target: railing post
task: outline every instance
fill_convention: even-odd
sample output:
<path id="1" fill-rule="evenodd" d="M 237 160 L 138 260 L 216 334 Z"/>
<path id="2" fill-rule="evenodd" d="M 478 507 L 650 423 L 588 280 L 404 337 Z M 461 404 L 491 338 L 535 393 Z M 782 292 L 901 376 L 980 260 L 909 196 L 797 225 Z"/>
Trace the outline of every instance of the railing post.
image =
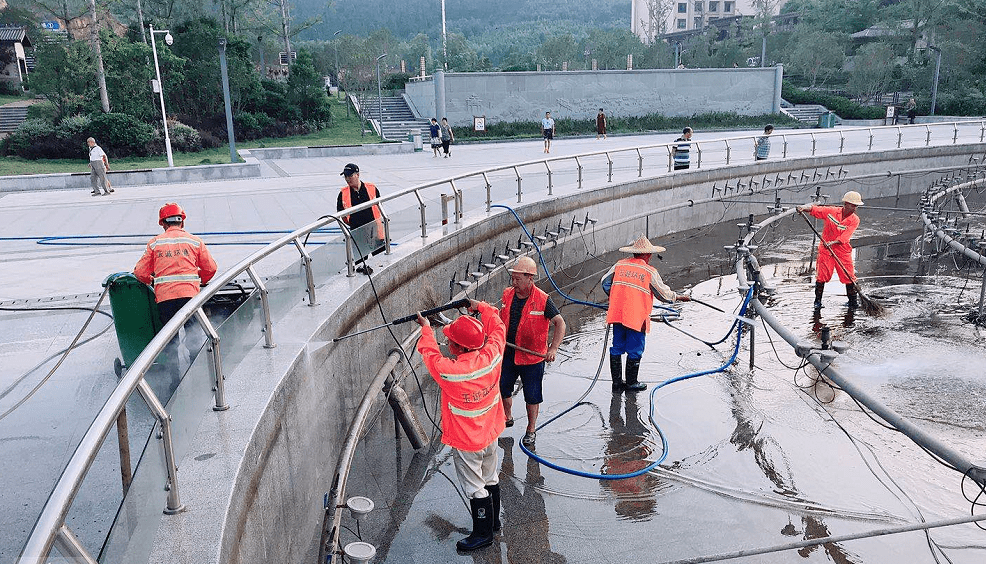
<path id="1" fill-rule="evenodd" d="M 642 177 L 643 165 L 643 158 L 639 148 L 637 148 L 636 151 L 638 159 L 638 178 Z"/>
<path id="2" fill-rule="evenodd" d="M 926 146 L 930 146 L 931 131 L 930 126 L 931 125 L 926 125 Z"/>
<path id="3" fill-rule="evenodd" d="M 953 124 L 953 144 L 957 144 L 958 132 L 958 125 L 954 123 Z"/>
<path id="4" fill-rule="evenodd" d="M 213 408 L 214 411 L 224 411 L 229 409 L 229 405 L 225 402 L 224 385 L 224 374 L 222 368 L 222 361 L 220 345 L 220 337 L 201 307 L 194 312 L 196 317 L 210 341 L 210 345 L 211 357 L 215 382 L 215 404 Z"/>
<path id="5" fill-rule="evenodd" d="M 702 155 L 702 151 L 699 143 L 698 142 L 694 142 L 694 146 L 696 151 L 697 157 L 696 167 L 694 168 L 701 168 Z"/>
<path id="6" fill-rule="evenodd" d="M 388 215 L 384 212 L 382 207 L 378 205 L 378 209 L 380 212 L 383 223 L 384 229 L 384 254 L 391 254 L 391 246 L 390 221 Z"/>
<path id="7" fill-rule="evenodd" d="M 169 515 L 176 514 L 185 509 L 180 500 L 177 477 L 177 467 L 174 454 L 174 448 L 171 430 L 171 418 L 144 378 L 141 378 L 136 388 L 152 413 L 157 419 L 160 426 L 160 437 L 164 453 L 166 469 L 168 480 L 166 487 L 168 493 L 166 506 L 164 513 Z"/>
<path id="8" fill-rule="evenodd" d="M 786 137 L 787 136 L 781 135 L 782 139 L 783 149 L 782 157 L 785 158 L 787 157 L 788 149 L 788 143 Z"/>
<path id="9" fill-rule="evenodd" d="M 901 148 L 902 144 L 902 137 L 903 135 L 902 131 L 902 127 L 898 126 L 897 129 L 898 135 L 897 148 Z"/>
<path id="10" fill-rule="evenodd" d="M 486 172 L 483 172 L 482 175 L 485 183 L 486 195 L 486 210 L 488 214 L 491 210 L 492 201 L 491 198 L 491 189 L 492 187 Z"/>
<path id="11" fill-rule="evenodd" d="M 726 149 L 726 153 L 725 164 L 729 164 L 730 163 L 731 155 L 731 149 L 728 140 L 724 142 Z"/>
<path id="12" fill-rule="evenodd" d="M 423 199 L 422 199 L 418 190 L 414 190 L 414 194 L 419 203 L 421 235 L 422 239 L 427 239 L 427 228 L 426 209 L 426 205 Z"/>
<path id="13" fill-rule="evenodd" d="M 813 133 L 811 133 L 812 147 L 811 156 L 815 156 L 816 150 L 816 143 L 817 145 L 816 135 Z"/>
<path id="14" fill-rule="evenodd" d="M 264 325 L 263 330 L 265 338 L 265 348 L 273 348 L 276 346 L 273 341 L 271 315 L 270 311 L 268 295 L 269 293 L 261 278 L 256 272 L 252 264 L 246 270 L 251 279 L 258 290 L 261 301 Z"/>
<path id="15" fill-rule="evenodd" d="M 79 540 L 71 530 L 63 523 L 59 528 L 54 538 L 54 546 L 64 558 L 73 564 L 97 564 L 97 560 L 92 557 L 85 549 Z M 47 562 L 46 558 L 38 562 Z"/>
<path id="16" fill-rule="evenodd" d="M 982 143 L 986 137 L 986 121 L 982 121 L 981 124 L 980 139 L 980 143 Z"/>
<path id="17" fill-rule="evenodd" d="M 301 255 L 306 275 L 307 290 L 309 297 L 309 303 L 308 305 L 312 307 L 318 305 L 315 295 L 315 290 L 314 277 L 312 269 L 312 259 L 299 238 L 295 238 L 293 242 Z M 348 231 L 344 230 L 346 237 L 348 276 L 353 276 L 355 271 L 351 245 L 351 237 Z"/>
<path id="18" fill-rule="evenodd" d="M 454 207 L 454 223 L 459 225 L 464 214 L 462 207 L 462 193 L 455 185 L 454 180 L 450 180 L 449 183 L 451 187 Z"/>
<path id="19" fill-rule="evenodd" d="M 522 179 L 516 166 L 511 168 L 515 171 L 517 186 L 517 203 L 522 203 Z"/>
<path id="20" fill-rule="evenodd" d="M 841 129 L 840 132 L 840 146 L 839 151 L 841 154 L 844 150 L 845 138 L 845 134 Z"/>
<path id="21" fill-rule="evenodd" d="M 577 165 L 578 183 L 578 188 L 581 189 L 583 181 L 583 166 L 582 166 L 578 156 L 575 156 L 575 161 Z"/>
<path id="22" fill-rule="evenodd" d="M 673 155 L 674 152 L 670 144 L 665 146 L 668 151 L 668 173 L 673 172 L 674 168 L 674 164 Z"/>
<path id="23" fill-rule="evenodd" d="M 608 161 L 608 182 L 612 183 L 613 175 L 613 161 L 608 151 L 605 154 Z"/>
<path id="24" fill-rule="evenodd" d="M 547 189 L 549 197 L 553 194 L 552 171 L 548 162 L 549 161 L 543 161 L 545 165 L 547 172 Z"/>
<path id="25" fill-rule="evenodd" d="M 441 225 L 448 225 L 448 206 L 449 196 L 444 193 L 440 193 L 441 211 Z"/>
<path id="26" fill-rule="evenodd" d="M 868 131 L 869 137 L 868 150 L 872 150 L 874 137 L 872 128 L 868 128 L 867 131 Z"/>

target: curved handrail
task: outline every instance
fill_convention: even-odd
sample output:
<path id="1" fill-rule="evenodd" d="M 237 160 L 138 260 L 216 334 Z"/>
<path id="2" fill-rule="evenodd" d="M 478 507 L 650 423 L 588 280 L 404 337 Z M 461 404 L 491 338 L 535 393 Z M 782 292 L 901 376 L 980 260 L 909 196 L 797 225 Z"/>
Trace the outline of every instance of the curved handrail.
<path id="1" fill-rule="evenodd" d="M 213 279 L 212 283 L 188 302 L 160 331 L 137 357 L 98 413 L 77 447 L 51 493 L 18 559 L 19 563 L 44 563 L 53 544 L 58 541 L 61 547 L 79 543 L 66 542 L 71 533 L 65 525 L 65 517 L 102 444 L 126 403 L 135 390 L 140 392 L 162 426 L 170 483 L 167 512 L 176 512 L 182 509 L 176 480 L 177 470 L 170 448 L 170 418 L 143 379 L 155 359 L 185 323 L 195 315 L 202 321 L 201 307 L 224 286 L 245 271 L 256 281 L 253 265 L 288 244 L 295 244 L 308 264 L 309 259 L 299 239 L 337 220 L 331 216 L 321 218 L 284 236 L 245 258 L 225 272 Z M 577 165 L 581 187 L 583 161 L 587 157 L 606 156 L 608 179 L 612 181 L 612 154 L 633 153 L 638 159 L 638 175 L 642 175 L 643 165 L 641 150 L 664 148 L 670 153 L 677 142 L 670 142 L 544 158 L 482 169 L 416 185 L 353 207 L 354 212 L 413 194 L 421 209 L 422 237 L 427 237 L 427 227 L 421 190 L 469 178 L 482 178 L 487 191 L 487 212 L 490 204 L 488 174 L 511 169 L 517 176 L 519 200 L 522 194 L 519 168 L 537 165 L 545 166 L 550 171 L 548 163 L 570 160 Z M 782 158 L 788 158 L 788 139 L 809 136 L 813 139 L 812 156 L 815 152 L 815 135 L 840 135 L 839 154 L 844 151 L 846 132 L 865 131 L 869 137 L 868 150 L 872 150 L 874 131 L 883 129 L 900 131 L 905 128 L 924 128 L 928 132 L 925 145 L 931 144 L 931 127 L 926 125 L 851 128 L 774 134 L 783 144 Z M 725 143 L 726 149 L 725 165 L 730 162 L 728 141 L 755 139 L 758 134 L 689 141 L 699 155 L 702 145 Z M 952 125 L 952 144 L 958 144 L 958 129 L 960 125 L 979 124 L 981 143 L 986 135 L 986 119 L 933 124 L 936 128 Z M 315 301 L 310 269 L 308 280 L 311 303 Z M 351 237 L 345 225 L 338 222 L 348 241 Z M 93 560 L 87 554 L 79 553 L 79 560 Z M 217 400 L 221 394 L 221 377 L 217 383 Z M 353 270 L 353 258 L 348 257 L 349 271 Z M 898 148 L 901 142 L 898 134 Z"/>

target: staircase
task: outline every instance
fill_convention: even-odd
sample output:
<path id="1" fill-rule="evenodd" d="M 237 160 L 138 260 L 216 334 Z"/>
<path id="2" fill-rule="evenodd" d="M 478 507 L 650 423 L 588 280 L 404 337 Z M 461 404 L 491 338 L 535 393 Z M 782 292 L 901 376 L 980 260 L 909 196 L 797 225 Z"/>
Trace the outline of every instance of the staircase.
<path id="1" fill-rule="evenodd" d="M 0 134 L 6 133 L 10 133 L 16 130 L 21 123 L 27 118 L 28 110 L 28 106 L 0 106 Z"/>
<path id="2" fill-rule="evenodd" d="M 382 126 L 383 138 L 391 140 L 408 140 L 408 132 L 420 132 L 424 140 L 430 138 L 428 127 L 429 120 L 415 118 L 403 97 L 382 97 L 379 106 L 377 96 L 367 96 L 362 101 L 362 107 L 365 117 L 376 121 L 380 114 L 380 107 L 382 104 Z"/>
<path id="3" fill-rule="evenodd" d="M 813 125 L 817 125 L 819 120 L 819 116 L 828 111 L 824 106 L 815 104 L 799 104 L 792 107 L 785 108 L 781 108 L 781 112 L 786 114 L 793 118 L 805 123 Z"/>

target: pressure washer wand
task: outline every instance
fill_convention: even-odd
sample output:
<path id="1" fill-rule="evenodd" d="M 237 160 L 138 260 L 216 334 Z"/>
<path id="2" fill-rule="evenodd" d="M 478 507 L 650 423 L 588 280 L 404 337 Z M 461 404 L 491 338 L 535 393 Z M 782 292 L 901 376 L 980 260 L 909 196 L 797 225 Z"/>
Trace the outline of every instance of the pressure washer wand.
<path id="1" fill-rule="evenodd" d="M 395 319 L 388 323 L 383 324 L 370 328 L 334 338 L 333 342 L 341 341 L 356 336 L 383 328 L 412 321 L 417 319 L 418 313 L 416 313 L 403 317 Z M 445 305 L 419 312 L 424 317 L 446 311 L 452 309 L 456 309 L 469 306 L 471 302 L 467 299 L 461 299 Z"/>

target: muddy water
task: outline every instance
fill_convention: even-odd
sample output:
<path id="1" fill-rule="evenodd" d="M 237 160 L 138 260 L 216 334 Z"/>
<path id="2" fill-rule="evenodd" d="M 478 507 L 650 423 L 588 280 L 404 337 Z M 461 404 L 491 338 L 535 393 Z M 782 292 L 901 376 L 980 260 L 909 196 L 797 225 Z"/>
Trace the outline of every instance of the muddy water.
<path id="1" fill-rule="evenodd" d="M 689 379 L 651 393 L 611 394 L 603 311 L 570 304 L 561 306 L 570 330 L 557 361 L 548 367 L 540 423 L 568 408 L 592 385 L 584 404 L 537 432 L 537 455 L 584 473 L 631 473 L 661 456 L 663 443 L 648 418 L 651 409 L 668 442 L 667 457 L 658 469 L 635 478 L 610 481 L 573 476 L 542 466 L 522 452 L 517 444 L 526 424 L 520 396 L 513 407 L 517 424 L 500 438 L 503 529 L 493 547 L 471 555 L 479 562 L 660 562 L 966 515 L 971 507 L 961 493 L 961 475 L 940 465 L 902 435 L 877 425 L 847 396 L 806 368 L 781 339 L 758 324 L 752 370 L 748 337 L 742 339 L 736 361 L 721 373 Z M 851 347 L 838 361 L 838 369 L 895 409 L 976 461 L 986 463 L 986 357 L 983 330 L 962 318 L 978 301 L 980 278 L 949 257 L 916 258 L 917 223 L 910 213 L 865 213 L 858 237 L 857 269 L 864 291 L 888 305 L 888 314 L 877 319 L 847 310 L 844 286 L 830 282 L 820 314 L 812 314 L 811 234 L 794 220 L 758 235 L 758 256 L 777 291 L 768 304 L 774 314 L 803 340 L 817 340 L 822 325 Z M 732 223 L 667 239 L 664 259 L 654 263 L 674 289 L 691 288 L 694 296 L 730 312 L 725 315 L 692 302 L 680 305 L 681 318 L 668 324 L 656 323 L 648 338 L 640 376 L 650 387 L 666 379 L 721 366 L 732 357 L 736 335 L 713 347 L 699 341 L 717 342 L 728 333 L 740 301 L 733 272 L 734 256 L 722 250 L 722 242 L 736 240 L 736 228 Z M 398 481 L 378 464 L 389 448 L 371 444 L 350 486 L 393 501 L 363 529 L 378 547 L 378 561 L 458 562 L 453 543 L 470 529 L 468 512 L 455 487 L 455 475 L 446 449 L 389 462 L 404 477 Z M 741 562 L 934 563 L 980 563 L 986 561 L 986 533 L 971 524 L 941 529 L 834 544 L 736 560 Z M 572 296 L 603 302 L 597 276 L 619 257 L 594 248 L 588 237 L 584 265 L 555 275 Z"/>

